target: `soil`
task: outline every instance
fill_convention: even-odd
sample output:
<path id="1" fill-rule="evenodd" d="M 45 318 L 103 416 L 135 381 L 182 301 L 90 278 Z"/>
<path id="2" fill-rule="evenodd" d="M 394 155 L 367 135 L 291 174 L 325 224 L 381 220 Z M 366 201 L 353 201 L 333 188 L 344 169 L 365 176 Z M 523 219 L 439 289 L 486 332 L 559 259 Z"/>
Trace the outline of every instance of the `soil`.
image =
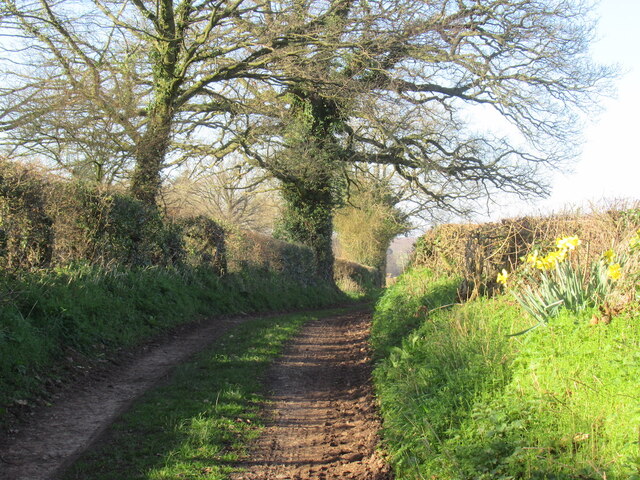
<path id="1" fill-rule="evenodd" d="M 367 341 L 370 315 L 358 312 L 310 322 L 291 343 L 284 354 L 269 370 L 266 379 L 270 392 L 270 401 L 265 410 L 271 423 L 253 447 L 251 457 L 240 466 L 248 470 L 235 476 L 233 480 L 318 479 L 387 480 L 391 478 L 388 468 L 377 450 L 379 423 L 370 381 L 371 371 Z M 142 394 L 167 378 L 173 368 L 204 348 L 245 318 L 211 320 L 180 331 L 158 343 L 150 345 L 120 365 L 116 365 L 73 385 L 49 407 L 40 409 L 17 431 L 0 439 L 0 480 L 49 480 L 57 478 L 70 464 L 97 441 L 110 424 Z"/>
<path id="2" fill-rule="evenodd" d="M 371 384 L 371 368 L 367 341 L 371 315 L 359 312 L 315 321 L 306 326 L 300 335 L 296 337 L 279 360 L 273 364 L 267 375 L 271 402 L 267 410 L 270 423 L 262 436 L 253 447 L 250 459 L 240 465 L 248 470 L 234 476 L 232 480 L 274 480 L 278 479 L 301 480 L 388 480 L 392 478 L 389 469 L 377 449 L 379 441 L 377 434 L 380 426 Z"/>

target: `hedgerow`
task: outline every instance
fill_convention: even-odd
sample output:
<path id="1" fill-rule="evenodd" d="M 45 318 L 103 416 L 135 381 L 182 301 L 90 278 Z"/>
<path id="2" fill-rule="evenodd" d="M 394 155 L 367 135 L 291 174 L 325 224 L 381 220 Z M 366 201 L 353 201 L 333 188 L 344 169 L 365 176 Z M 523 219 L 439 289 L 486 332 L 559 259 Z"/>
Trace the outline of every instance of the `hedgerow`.
<path id="1" fill-rule="evenodd" d="M 90 364 L 121 349 L 135 345 L 160 332 L 202 316 L 319 307 L 348 299 L 332 283 L 317 277 L 313 252 L 304 246 L 276 240 L 268 236 L 226 228 L 206 217 L 172 219 L 134 199 L 122 191 L 59 179 L 7 161 L 0 161 L 0 409 L 0 425 L 27 404 L 46 397 L 47 386 L 62 381 L 77 364 Z"/>
<path id="2" fill-rule="evenodd" d="M 481 294 L 491 294 L 501 289 L 496 280 L 497 274 L 503 270 L 512 271 L 520 263 L 520 259 L 537 248 L 554 242 L 559 238 L 576 235 L 591 248 L 580 256 L 584 262 L 589 262 L 614 245 L 622 242 L 640 227 L 640 204 L 620 204 L 615 208 L 596 210 L 590 213 L 568 212 L 548 216 L 515 218 L 483 224 L 448 224 L 435 226 L 417 240 L 412 265 L 428 267 L 435 271 L 461 277 L 460 296 L 464 298 L 473 298 Z"/>

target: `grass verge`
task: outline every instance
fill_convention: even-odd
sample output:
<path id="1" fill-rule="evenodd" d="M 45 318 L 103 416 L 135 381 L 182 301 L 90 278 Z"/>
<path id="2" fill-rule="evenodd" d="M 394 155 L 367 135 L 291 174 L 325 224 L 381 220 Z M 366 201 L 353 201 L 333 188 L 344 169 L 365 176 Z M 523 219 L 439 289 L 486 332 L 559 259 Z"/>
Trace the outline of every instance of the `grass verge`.
<path id="1" fill-rule="evenodd" d="M 24 273 L 14 276 L 0 272 L 0 291 L 9 293 L 0 300 L 0 427 L 29 403 L 36 402 L 49 386 L 64 379 L 69 373 L 66 368 L 68 358 L 73 358 L 75 364 L 80 356 L 90 362 L 102 358 L 119 349 L 130 347 L 160 332 L 193 320 L 199 315 L 213 315 L 318 308 L 343 301 L 346 297 L 328 285 L 305 286 L 290 279 L 264 270 L 246 271 L 221 278 L 207 268 L 178 269 L 156 268 L 106 270 L 96 267 L 77 265 L 68 267 Z"/>
<path id="2" fill-rule="evenodd" d="M 388 291 L 374 316 L 374 330 L 382 332 L 373 343 L 379 357 L 374 377 L 383 417 L 383 435 L 398 480 L 409 479 L 475 480 L 548 479 L 640 479 L 640 388 L 640 323 L 638 318 L 618 317 L 609 325 L 589 325 L 590 311 L 580 315 L 564 312 L 547 326 L 514 338 L 507 335 L 526 329 L 532 322 L 509 297 L 480 299 L 450 308 L 436 309 L 449 300 L 440 296 L 444 280 L 436 280 L 428 270 L 411 272 L 400 285 L 401 291 Z M 402 332 L 402 339 L 391 344 L 383 339 L 394 337 L 388 332 Z M 441 299 L 428 305 L 429 315 L 419 299 Z"/>
<path id="3" fill-rule="evenodd" d="M 192 479 L 225 479 L 234 469 L 234 463 L 245 453 L 248 442 L 258 436 L 262 427 L 259 414 L 263 400 L 261 374 L 268 365 L 281 351 L 286 341 L 298 332 L 301 326 L 310 320 L 340 313 L 345 310 L 326 311 L 255 319 L 236 327 L 191 361 L 178 367 L 168 384 L 149 392 L 112 426 L 105 440 L 75 463 L 64 476 L 64 480 L 87 479 L 97 480 L 128 479 L 152 480 L 185 478 Z"/>

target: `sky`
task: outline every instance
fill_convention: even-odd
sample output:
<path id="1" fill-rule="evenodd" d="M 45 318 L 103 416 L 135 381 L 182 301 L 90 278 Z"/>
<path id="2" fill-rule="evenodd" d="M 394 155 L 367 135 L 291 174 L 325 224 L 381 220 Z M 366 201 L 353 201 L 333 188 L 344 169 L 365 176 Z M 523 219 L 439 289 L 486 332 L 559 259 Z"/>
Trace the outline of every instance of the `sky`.
<path id="1" fill-rule="evenodd" d="M 523 214 L 546 213 L 573 206 L 588 207 L 592 204 L 621 199 L 631 199 L 640 200 L 640 38 L 637 25 L 640 18 L 640 0 L 601 0 L 596 12 L 600 18 L 597 31 L 597 39 L 592 48 L 593 58 L 600 63 L 619 65 L 623 73 L 615 82 L 617 92 L 614 98 L 605 98 L 602 102 L 603 111 L 588 122 L 583 133 L 584 142 L 581 154 L 572 168 L 572 172 L 556 173 L 552 178 L 553 191 L 550 197 L 540 201 L 524 203 L 510 201 L 499 207 L 492 207 L 490 218 L 494 219 Z"/>

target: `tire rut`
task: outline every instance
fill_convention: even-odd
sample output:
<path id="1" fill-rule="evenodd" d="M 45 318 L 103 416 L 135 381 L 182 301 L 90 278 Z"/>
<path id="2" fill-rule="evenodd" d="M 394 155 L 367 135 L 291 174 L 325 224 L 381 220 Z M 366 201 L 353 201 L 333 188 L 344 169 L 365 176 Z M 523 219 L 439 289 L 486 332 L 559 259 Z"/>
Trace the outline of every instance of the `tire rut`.
<path id="1" fill-rule="evenodd" d="M 370 380 L 371 370 L 367 340 L 370 315 L 357 312 L 311 321 L 286 349 L 285 354 L 271 366 L 266 378 L 271 392 L 267 414 L 271 421 L 264 434 L 254 446 L 251 458 L 239 465 L 247 470 L 234 476 L 233 480 L 269 480 L 273 479 L 308 480 L 388 480 L 392 478 L 387 466 L 377 451 L 379 423 Z M 113 421 L 127 409 L 142 394 L 167 378 L 173 368 L 206 347 L 231 328 L 250 318 L 227 318 L 211 320 L 195 326 L 154 346 L 99 378 L 82 381 L 69 390 L 50 407 L 40 409 L 17 434 L 0 439 L 0 480 L 53 480 L 95 442 Z"/>
<path id="2" fill-rule="evenodd" d="M 380 425 L 371 384 L 371 369 L 368 345 L 370 315 L 359 312 L 314 321 L 308 324 L 286 349 L 285 354 L 268 369 L 267 380 L 271 392 L 267 412 L 270 422 L 262 436 L 253 447 L 250 457 L 240 465 L 247 470 L 232 476 L 233 480 L 388 480 L 392 478 L 388 467 L 377 450 L 379 441 L 378 432 Z"/>

